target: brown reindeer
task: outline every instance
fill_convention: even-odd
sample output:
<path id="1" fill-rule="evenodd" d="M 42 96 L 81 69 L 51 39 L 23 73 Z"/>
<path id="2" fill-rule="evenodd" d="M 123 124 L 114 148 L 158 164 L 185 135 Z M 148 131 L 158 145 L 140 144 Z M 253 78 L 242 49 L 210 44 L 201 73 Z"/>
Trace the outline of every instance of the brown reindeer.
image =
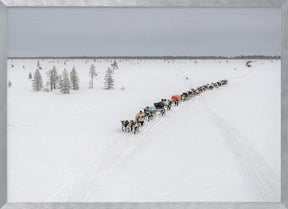
<path id="1" fill-rule="evenodd" d="M 123 120 L 122 122 L 121 120 L 122 127 L 122 131 L 126 131 L 125 132 L 127 131 L 127 127 L 129 123 L 129 121 L 127 120 Z"/>
<path id="2" fill-rule="evenodd" d="M 134 134 L 136 134 L 136 132 L 139 132 L 140 126 L 140 125 L 137 121 L 133 121 L 133 124 Z"/>
<path id="3" fill-rule="evenodd" d="M 134 125 L 134 121 L 132 120 L 130 120 L 128 126 L 127 124 L 128 132 L 132 132 L 133 130 Z"/>

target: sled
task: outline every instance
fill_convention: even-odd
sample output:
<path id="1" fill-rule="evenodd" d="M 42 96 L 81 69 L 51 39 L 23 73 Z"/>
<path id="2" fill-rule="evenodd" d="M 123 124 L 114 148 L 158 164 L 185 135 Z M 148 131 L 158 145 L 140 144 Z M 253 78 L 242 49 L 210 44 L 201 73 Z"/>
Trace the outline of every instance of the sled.
<path id="1" fill-rule="evenodd" d="M 175 95 L 170 98 L 173 100 L 179 100 L 177 101 L 181 100 L 181 96 L 179 95 Z"/>
<path id="2" fill-rule="evenodd" d="M 159 103 L 154 103 L 154 106 L 157 108 L 155 109 L 160 109 L 164 108 L 164 103 L 162 102 L 157 102 Z"/>
<path id="3" fill-rule="evenodd" d="M 154 107 L 149 107 L 148 111 L 152 113 L 156 113 L 157 109 Z"/>

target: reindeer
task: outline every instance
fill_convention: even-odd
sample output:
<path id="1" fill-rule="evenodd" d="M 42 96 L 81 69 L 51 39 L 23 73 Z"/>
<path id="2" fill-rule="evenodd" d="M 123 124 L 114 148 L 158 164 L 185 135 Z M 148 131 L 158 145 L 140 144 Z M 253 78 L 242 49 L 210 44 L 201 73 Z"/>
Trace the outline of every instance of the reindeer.
<path id="1" fill-rule="evenodd" d="M 160 113 L 163 117 L 166 113 L 166 112 L 165 108 L 162 108 L 160 112 Z"/>
<path id="2" fill-rule="evenodd" d="M 229 82 L 227 80 L 223 80 L 220 82 L 224 85 L 225 85 Z"/>
<path id="3" fill-rule="evenodd" d="M 171 110 L 172 105 L 172 101 L 170 100 L 169 99 L 167 107 L 167 111 Z"/>
<path id="4" fill-rule="evenodd" d="M 195 89 L 191 89 L 191 92 L 192 96 L 196 96 L 197 94 L 196 90 Z"/>
<path id="5" fill-rule="evenodd" d="M 184 101 L 187 99 L 188 95 L 186 92 L 183 92 L 181 95 L 181 100 Z"/>
<path id="6" fill-rule="evenodd" d="M 212 83 L 214 82 L 211 83 L 214 87 L 219 88 L 218 84 L 216 83 Z"/>
<path id="7" fill-rule="evenodd" d="M 174 100 L 175 106 L 178 106 L 179 105 L 179 101 L 178 100 Z"/>
<path id="8" fill-rule="evenodd" d="M 140 125 L 137 121 L 133 121 L 133 124 L 134 134 L 136 134 L 136 132 L 139 132 Z"/>
<path id="9" fill-rule="evenodd" d="M 128 126 L 127 124 L 128 132 L 132 132 L 133 130 L 134 125 L 134 121 L 132 120 L 130 120 Z"/>
<path id="10" fill-rule="evenodd" d="M 127 127 L 129 123 L 129 121 L 127 120 L 123 120 L 122 122 L 121 120 L 122 127 L 122 131 L 125 132 L 127 131 Z"/>
<path id="11" fill-rule="evenodd" d="M 153 113 L 148 111 L 146 111 L 145 113 L 144 111 L 145 117 L 146 120 L 147 118 L 148 122 L 153 119 Z"/>

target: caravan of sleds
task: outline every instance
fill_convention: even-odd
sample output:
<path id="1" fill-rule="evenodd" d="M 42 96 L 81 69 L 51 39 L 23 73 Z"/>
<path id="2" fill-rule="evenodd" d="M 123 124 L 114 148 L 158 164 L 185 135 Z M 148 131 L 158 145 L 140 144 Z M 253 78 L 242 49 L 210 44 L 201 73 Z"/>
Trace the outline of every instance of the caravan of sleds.
<path id="1" fill-rule="evenodd" d="M 222 80 L 217 82 L 213 82 L 210 84 L 203 85 L 195 89 L 191 89 L 190 91 L 184 92 L 180 95 L 175 95 L 170 98 L 172 99 L 161 99 L 161 101 L 153 104 L 155 105 L 153 106 L 148 107 L 150 106 L 145 107 L 143 111 L 142 110 L 136 115 L 135 120 L 125 120 L 121 121 L 122 127 L 122 131 L 125 132 L 130 132 L 135 134 L 139 131 L 140 127 L 144 125 L 144 121 L 147 120 L 148 122 L 154 118 L 154 117 L 157 113 L 161 116 L 165 116 L 167 111 L 171 110 L 172 104 L 176 106 L 178 106 L 180 101 L 185 101 L 193 97 L 202 93 L 207 90 L 211 90 L 227 84 L 229 80 Z"/>

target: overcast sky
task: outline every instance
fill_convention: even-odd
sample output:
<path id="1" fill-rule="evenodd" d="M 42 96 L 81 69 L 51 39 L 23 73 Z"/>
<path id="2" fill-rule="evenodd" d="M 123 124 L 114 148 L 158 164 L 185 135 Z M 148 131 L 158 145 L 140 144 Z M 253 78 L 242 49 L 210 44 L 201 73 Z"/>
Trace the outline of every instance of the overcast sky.
<path id="1" fill-rule="evenodd" d="M 32 56 L 186 56 L 221 55 L 225 56 L 246 55 L 280 55 L 281 49 L 281 8 L 227 9 L 164 8 L 39 8 L 8 8 L 8 56 Z"/>

